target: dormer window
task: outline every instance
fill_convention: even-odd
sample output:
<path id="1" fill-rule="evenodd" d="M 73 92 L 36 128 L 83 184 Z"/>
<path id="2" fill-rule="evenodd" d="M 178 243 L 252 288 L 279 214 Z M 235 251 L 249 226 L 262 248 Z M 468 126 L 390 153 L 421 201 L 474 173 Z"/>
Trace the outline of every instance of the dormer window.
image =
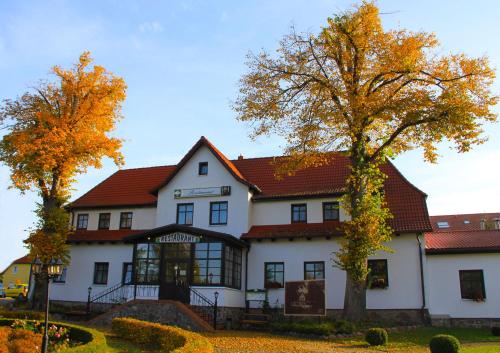
<path id="1" fill-rule="evenodd" d="M 208 162 L 200 162 L 199 165 L 198 174 L 201 175 L 207 175 L 208 173 Z"/>
<path id="2" fill-rule="evenodd" d="M 446 221 L 441 221 L 437 222 L 438 229 L 439 228 L 449 228 L 449 223 Z"/>

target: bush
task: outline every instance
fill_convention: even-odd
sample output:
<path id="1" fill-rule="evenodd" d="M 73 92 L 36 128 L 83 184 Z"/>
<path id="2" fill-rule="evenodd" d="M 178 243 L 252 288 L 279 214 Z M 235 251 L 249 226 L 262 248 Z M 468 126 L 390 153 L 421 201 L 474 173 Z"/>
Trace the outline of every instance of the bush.
<path id="1" fill-rule="evenodd" d="M 300 322 L 275 322 L 271 324 L 271 328 L 276 331 L 283 332 L 293 332 L 297 333 L 306 334 L 320 335 L 322 336 L 331 334 L 334 330 L 333 324 L 330 322 L 318 323 L 314 323 L 306 321 Z"/>
<path id="2" fill-rule="evenodd" d="M 348 321 L 344 320 L 339 320 L 334 323 L 335 331 L 336 334 L 351 334 L 355 331 L 356 327 L 354 324 Z"/>
<path id="3" fill-rule="evenodd" d="M 213 347 L 207 339 L 199 334 L 175 327 L 128 318 L 115 318 L 112 322 L 112 330 L 116 335 L 139 345 L 151 346 L 152 348 L 161 350 L 162 352 L 183 353 L 213 353 Z"/>
<path id="4" fill-rule="evenodd" d="M 492 335 L 496 336 L 500 336 L 500 326 L 495 326 L 491 328 L 491 331 Z"/>
<path id="5" fill-rule="evenodd" d="M 388 335 L 386 330 L 382 328 L 371 328 L 366 332 L 365 339 L 369 344 L 369 345 L 374 346 L 386 345 L 388 342 Z"/>
<path id="6" fill-rule="evenodd" d="M 80 345 L 72 347 L 67 347 L 57 352 L 60 353 L 101 353 L 109 350 L 103 333 L 93 329 L 64 323 L 54 323 L 58 326 L 66 328 L 69 332 L 70 340 L 74 342 L 80 342 Z M 3 336 L 5 331 L 11 331 L 10 326 L 17 320 L 9 319 L 0 319 L 0 338 Z M 0 339 L 0 353 L 9 353 L 8 348 L 3 346 Z M 27 321 L 26 326 L 37 326 L 37 322 L 33 321 Z M 39 350 L 35 351 L 39 353 Z"/>
<path id="7" fill-rule="evenodd" d="M 0 318 L 18 319 L 29 320 L 44 320 L 44 312 L 34 311 L 0 311 Z"/>
<path id="8" fill-rule="evenodd" d="M 429 346 L 432 353 L 458 353 L 460 350 L 460 344 L 458 339 L 453 336 L 449 335 L 435 335 L 431 340 Z"/>

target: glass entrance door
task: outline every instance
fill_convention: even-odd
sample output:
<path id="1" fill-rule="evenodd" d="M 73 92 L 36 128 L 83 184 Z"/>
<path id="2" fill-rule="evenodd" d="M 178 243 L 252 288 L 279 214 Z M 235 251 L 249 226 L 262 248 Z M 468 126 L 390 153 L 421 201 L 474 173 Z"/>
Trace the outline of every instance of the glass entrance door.
<path id="1" fill-rule="evenodd" d="M 187 243 L 173 243 L 171 244 L 164 244 L 163 255 L 163 263 L 161 277 L 159 299 L 166 299 L 177 300 L 185 303 L 189 303 L 190 295 L 189 287 L 191 282 L 191 244 Z"/>

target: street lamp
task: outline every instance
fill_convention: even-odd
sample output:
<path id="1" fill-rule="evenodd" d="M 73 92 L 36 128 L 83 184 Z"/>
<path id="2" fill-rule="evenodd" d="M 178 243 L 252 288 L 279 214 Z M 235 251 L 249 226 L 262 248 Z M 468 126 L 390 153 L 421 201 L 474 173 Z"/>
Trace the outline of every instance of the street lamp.
<path id="1" fill-rule="evenodd" d="M 218 305 L 218 301 L 219 293 L 220 292 L 216 291 L 214 293 L 214 298 L 213 315 L 213 327 L 215 331 L 217 328 L 217 323 Z"/>
<path id="2" fill-rule="evenodd" d="M 53 279 L 61 275 L 63 271 L 63 265 L 61 260 L 59 259 L 56 260 L 52 259 L 47 263 L 43 263 L 39 258 L 36 258 L 32 265 L 32 271 L 35 276 L 39 276 L 45 274 L 46 283 L 45 304 L 45 312 L 44 333 L 42 343 L 42 353 L 46 353 L 48 345 L 48 327 L 49 305 L 49 291 L 50 279 Z"/>

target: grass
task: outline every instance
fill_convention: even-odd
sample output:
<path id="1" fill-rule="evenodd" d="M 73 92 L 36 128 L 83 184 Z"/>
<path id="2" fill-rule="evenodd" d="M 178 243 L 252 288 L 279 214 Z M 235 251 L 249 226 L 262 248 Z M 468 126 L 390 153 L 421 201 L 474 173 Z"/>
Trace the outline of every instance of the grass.
<path id="1" fill-rule="evenodd" d="M 105 333 L 106 340 L 108 347 L 107 353 L 147 353 L 151 351 L 142 349 L 135 345 L 127 341 L 120 339 L 114 335 L 110 333 Z"/>
<path id="2" fill-rule="evenodd" d="M 308 353 L 330 352 L 347 353 L 376 353 L 380 352 L 399 353 L 428 353 L 428 343 L 433 335 L 442 333 L 456 336 L 463 345 L 462 353 L 500 353 L 500 341 L 499 337 L 492 336 L 489 330 L 484 329 L 438 328 L 429 327 L 411 331 L 389 334 L 389 345 L 382 347 L 369 347 L 361 336 L 353 339 L 336 339 L 329 341 L 318 339 L 308 339 L 260 332 L 238 331 L 223 331 L 205 334 L 212 343 L 218 353 L 258 353 L 279 353 L 283 352 Z"/>

